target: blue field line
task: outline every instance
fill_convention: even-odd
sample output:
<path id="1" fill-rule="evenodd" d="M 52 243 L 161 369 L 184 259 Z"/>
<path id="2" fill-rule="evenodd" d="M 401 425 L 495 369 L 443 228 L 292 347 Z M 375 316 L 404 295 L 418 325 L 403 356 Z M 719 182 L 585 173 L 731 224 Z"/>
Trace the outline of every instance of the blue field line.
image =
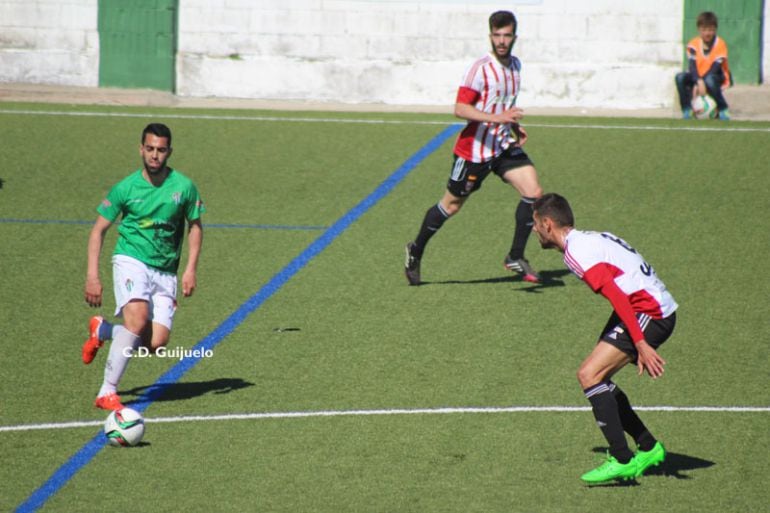
<path id="1" fill-rule="evenodd" d="M 240 325 L 244 320 L 274 294 L 310 261 L 327 247 L 352 224 L 389 193 L 418 165 L 444 143 L 448 139 L 459 131 L 461 126 L 452 125 L 447 127 L 409 158 L 370 194 L 345 214 L 272 278 L 213 331 L 194 346 L 193 350 L 200 350 L 196 354 L 202 354 L 213 348 Z M 17 508 L 16 512 L 29 512 L 38 510 L 48 499 L 54 495 L 83 467 L 92 460 L 106 444 L 106 438 L 99 433 L 57 470 Z M 162 393 L 165 387 L 176 382 L 203 358 L 195 356 L 181 360 L 166 372 L 149 388 L 147 392 L 131 403 L 131 407 L 143 413 Z"/>
<path id="2" fill-rule="evenodd" d="M 284 230 L 315 231 L 324 230 L 328 228 L 327 226 L 301 225 L 252 224 L 224 223 L 203 223 L 204 228 L 248 229 L 271 230 Z M 83 225 L 92 225 L 95 221 L 79 220 L 49 220 L 6 218 L 0 218 L 0 223 L 15 224 L 60 224 Z"/>

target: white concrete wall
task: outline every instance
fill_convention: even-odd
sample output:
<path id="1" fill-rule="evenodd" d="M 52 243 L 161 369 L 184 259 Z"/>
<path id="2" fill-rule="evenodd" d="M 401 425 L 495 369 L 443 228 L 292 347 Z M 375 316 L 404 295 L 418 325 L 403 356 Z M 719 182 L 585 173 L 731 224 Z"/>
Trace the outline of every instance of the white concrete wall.
<path id="1" fill-rule="evenodd" d="M 762 80 L 763 84 L 770 84 L 770 28 L 767 24 L 770 19 L 770 0 L 765 0 L 763 17 L 765 22 L 764 30 L 763 53 L 763 61 Z"/>
<path id="2" fill-rule="evenodd" d="M 614 0 L 525 0 L 500 2 L 323 0 L 269 0 L 257 3 L 244 0 L 186 0 L 181 10 L 177 89 L 180 94 L 399 104 L 451 104 L 465 67 L 489 48 L 487 18 L 492 11 L 504 8 L 513 9 L 519 20 L 519 40 L 514 51 L 523 61 L 521 106 L 655 108 L 673 104 L 673 76 L 681 64 L 682 0 L 655 0 L 622 3 Z"/>
<path id="3" fill-rule="evenodd" d="M 675 98 L 673 76 L 680 69 L 683 51 L 681 41 L 683 0 L 587 0 L 517 0 L 476 2 L 459 0 L 180 0 L 177 70 L 177 94 L 184 96 L 211 96 L 365 103 L 451 105 L 464 67 L 488 49 L 487 17 L 495 9 L 513 9 L 519 20 L 519 38 L 514 51 L 523 60 L 521 107 L 656 108 L 673 106 Z M 97 0 L 0 0 L 0 81 L 87 86 L 98 85 Z M 770 30 L 765 30 L 763 70 L 765 82 L 770 84 Z M 770 14 L 770 2 L 765 2 L 765 18 Z"/>
<path id="4" fill-rule="evenodd" d="M 97 86 L 99 54 L 97 23 L 97 0 L 1 0 L 0 5 L 0 82 L 44 83 L 60 85 Z"/>

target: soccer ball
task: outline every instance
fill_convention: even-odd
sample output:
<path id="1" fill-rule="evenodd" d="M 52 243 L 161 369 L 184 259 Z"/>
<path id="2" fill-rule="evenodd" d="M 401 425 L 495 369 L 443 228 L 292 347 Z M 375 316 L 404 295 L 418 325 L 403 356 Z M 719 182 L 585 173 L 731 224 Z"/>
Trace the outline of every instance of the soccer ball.
<path id="1" fill-rule="evenodd" d="M 716 103 L 714 99 L 708 95 L 695 96 L 692 101 L 692 107 L 694 115 L 698 119 L 714 119 L 717 115 Z"/>
<path id="2" fill-rule="evenodd" d="M 120 410 L 112 411 L 108 416 L 104 425 L 104 432 L 111 446 L 136 446 L 141 440 L 144 433 L 144 419 L 140 413 L 130 408 L 124 408 Z"/>

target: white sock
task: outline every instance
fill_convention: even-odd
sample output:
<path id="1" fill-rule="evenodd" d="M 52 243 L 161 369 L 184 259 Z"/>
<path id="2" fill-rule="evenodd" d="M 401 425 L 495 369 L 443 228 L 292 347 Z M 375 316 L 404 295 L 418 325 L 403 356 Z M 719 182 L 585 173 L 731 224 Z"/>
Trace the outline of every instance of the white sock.
<path id="1" fill-rule="evenodd" d="M 113 338 L 105 366 L 104 380 L 97 397 L 101 397 L 108 394 L 116 393 L 117 387 L 131 357 L 131 352 L 139 346 L 140 342 L 140 337 L 129 331 L 121 325 L 114 325 L 113 330 Z"/>

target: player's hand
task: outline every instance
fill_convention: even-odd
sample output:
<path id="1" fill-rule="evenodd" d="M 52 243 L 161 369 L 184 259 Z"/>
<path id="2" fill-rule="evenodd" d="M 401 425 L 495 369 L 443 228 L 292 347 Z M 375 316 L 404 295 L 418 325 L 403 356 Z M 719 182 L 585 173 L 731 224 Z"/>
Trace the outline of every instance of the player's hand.
<path id="1" fill-rule="evenodd" d="M 638 359 L 637 363 L 638 369 L 638 373 L 641 377 L 646 369 L 650 377 L 655 379 L 661 376 L 664 370 L 665 361 L 644 339 L 635 345 L 638 353 Z"/>
<path id="2" fill-rule="evenodd" d="M 187 270 L 183 273 L 182 280 L 182 289 L 184 297 L 188 297 L 192 295 L 197 285 L 196 271 L 191 270 Z"/>
<path id="3" fill-rule="evenodd" d="M 102 296 L 103 290 L 102 285 L 98 277 L 94 278 L 87 278 L 84 291 L 84 297 L 86 302 L 92 307 L 100 307 L 102 303 Z"/>
<path id="4" fill-rule="evenodd" d="M 707 94 L 707 90 L 706 88 L 705 81 L 702 79 L 698 79 L 696 87 L 696 91 L 698 96 L 702 96 Z"/>
<path id="5" fill-rule="evenodd" d="M 528 138 L 527 131 L 517 123 L 511 124 L 511 130 L 516 142 L 515 145 L 519 147 L 523 146 L 526 142 Z"/>
<path id="6" fill-rule="evenodd" d="M 515 123 L 519 121 L 524 115 L 524 111 L 517 107 L 513 107 L 496 115 L 496 122 L 501 124 L 508 123 Z"/>

